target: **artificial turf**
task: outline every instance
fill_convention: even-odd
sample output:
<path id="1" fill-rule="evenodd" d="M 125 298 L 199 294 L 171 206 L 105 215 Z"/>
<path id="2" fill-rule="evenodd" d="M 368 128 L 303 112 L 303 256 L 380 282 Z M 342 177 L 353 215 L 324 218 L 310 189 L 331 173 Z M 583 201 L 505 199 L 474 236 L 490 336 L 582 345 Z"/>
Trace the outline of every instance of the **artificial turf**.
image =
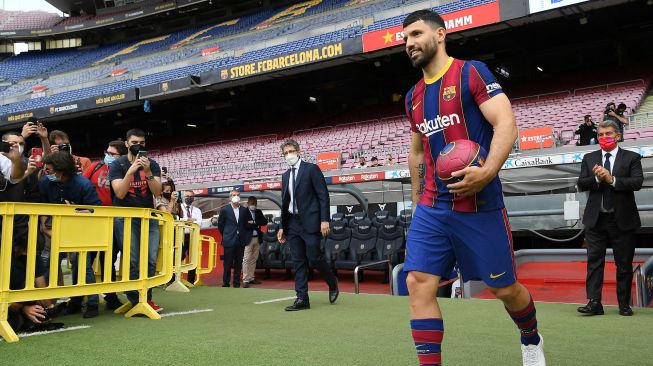
<path id="1" fill-rule="evenodd" d="M 408 297 L 342 294 L 335 305 L 329 305 L 326 292 L 311 292 L 311 310 L 290 313 L 283 310 L 292 300 L 255 305 L 254 302 L 292 296 L 292 291 L 202 287 L 193 289 L 190 294 L 170 293 L 155 289 L 155 301 L 165 307 L 165 314 L 196 309 L 214 309 L 210 312 L 167 317 L 157 321 L 141 318 L 127 318 L 104 311 L 95 319 L 83 319 L 80 314 L 61 317 L 66 327 L 89 324 L 91 328 L 61 333 L 27 337 L 14 344 L 0 343 L 0 365 L 319 365 L 418 365 L 409 329 Z M 635 309 L 635 316 L 628 318 L 619 316 L 615 307 L 606 307 L 606 315 L 586 318 L 576 312 L 577 305 L 537 303 L 539 325 L 545 337 L 545 348 L 548 365 L 653 365 L 653 351 L 650 346 L 651 332 L 653 328 L 653 309 Z M 444 365 L 521 365 L 518 332 L 498 301 L 441 299 L 446 331 L 443 346 Z"/>

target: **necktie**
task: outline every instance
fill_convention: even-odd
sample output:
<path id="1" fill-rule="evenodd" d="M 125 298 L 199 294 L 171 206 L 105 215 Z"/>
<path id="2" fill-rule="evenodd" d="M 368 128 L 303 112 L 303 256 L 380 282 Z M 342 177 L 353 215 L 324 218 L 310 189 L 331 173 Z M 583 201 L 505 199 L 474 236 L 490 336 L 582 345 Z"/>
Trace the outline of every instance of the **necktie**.
<path id="1" fill-rule="evenodd" d="M 191 217 L 191 215 L 190 206 L 187 206 L 187 219 L 190 219 Z"/>
<path id="2" fill-rule="evenodd" d="M 605 182 L 601 182 L 602 188 L 603 208 L 607 210 L 613 210 L 613 192 L 612 188 L 609 184 Z M 605 159 L 604 168 L 611 172 L 611 165 L 610 160 L 611 154 L 606 152 Z"/>
<path id="3" fill-rule="evenodd" d="M 296 168 L 292 167 L 291 170 L 291 181 L 292 199 L 292 212 L 293 214 L 297 214 L 296 203 L 295 204 L 296 199 L 295 194 L 295 172 Z"/>

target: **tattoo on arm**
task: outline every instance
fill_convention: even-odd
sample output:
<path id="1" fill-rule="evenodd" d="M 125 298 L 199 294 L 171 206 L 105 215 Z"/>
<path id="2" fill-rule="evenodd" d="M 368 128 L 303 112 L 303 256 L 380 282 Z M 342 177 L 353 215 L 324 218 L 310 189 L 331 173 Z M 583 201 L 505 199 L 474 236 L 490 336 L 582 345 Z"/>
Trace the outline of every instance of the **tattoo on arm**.
<path id="1" fill-rule="evenodd" d="M 418 175 L 420 179 L 420 183 L 419 187 L 417 191 L 418 195 L 422 195 L 424 191 L 424 179 L 423 179 L 425 176 L 425 165 L 423 164 L 418 164 L 417 169 L 418 167 Z"/>

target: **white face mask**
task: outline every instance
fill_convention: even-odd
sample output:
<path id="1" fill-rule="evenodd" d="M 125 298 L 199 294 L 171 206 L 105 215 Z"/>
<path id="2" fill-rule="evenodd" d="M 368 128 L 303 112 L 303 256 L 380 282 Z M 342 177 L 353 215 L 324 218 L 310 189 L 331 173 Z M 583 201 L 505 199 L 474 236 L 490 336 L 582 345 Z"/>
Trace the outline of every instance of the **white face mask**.
<path id="1" fill-rule="evenodd" d="M 250 205 L 249 208 L 250 210 L 255 211 L 257 207 L 256 205 Z"/>
<path id="2" fill-rule="evenodd" d="M 240 196 L 235 195 L 237 196 L 232 196 L 231 198 L 231 202 L 235 204 L 239 203 L 240 201 Z"/>
<path id="3" fill-rule="evenodd" d="M 296 164 L 299 159 L 298 155 L 296 154 L 287 154 L 285 157 L 286 162 L 291 166 Z"/>

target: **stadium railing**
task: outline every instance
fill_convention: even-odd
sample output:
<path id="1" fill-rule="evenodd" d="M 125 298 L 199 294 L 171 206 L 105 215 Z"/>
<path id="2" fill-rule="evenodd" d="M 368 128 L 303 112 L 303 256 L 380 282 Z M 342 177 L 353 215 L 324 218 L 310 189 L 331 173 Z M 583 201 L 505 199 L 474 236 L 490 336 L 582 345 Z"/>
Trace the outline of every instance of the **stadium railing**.
<path id="1" fill-rule="evenodd" d="M 16 203 L 0 203 L 0 218 L 2 218 L 2 245 L 0 252 L 0 336 L 8 342 L 18 342 L 18 337 L 8 322 L 8 308 L 11 303 L 23 302 L 115 292 L 139 291 L 139 303 L 126 313 L 125 317 L 141 314 L 153 319 L 160 319 L 160 315 L 155 312 L 147 302 L 147 292 L 149 288 L 165 284 L 171 278 L 173 269 L 172 256 L 174 233 L 174 222 L 171 214 L 149 209 Z M 61 253 L 79 253 L 78 271 L 79 275 L 77 285 L 58 285 L 59 260 L 51 260 L 49 266 L 50 274 L 48 287 L 35 288 L 35 274 L 37 255 L 37 243 L 39 216 L 52 216 L 52 235 L 50 247 L 51 258 L 58 258 Z M 86 261 L 88 252 L 103 252 L 106 258 L 111 258 L 114 242 L 114 218 L 124 218 L 124 235 L 121 255 L 120 274 L 115 281 L 111 281 L 111 272 L 114 266 L 104 266 L 103 281 L 94 283 L 86 283 Z M 148 243 L 150 219 L 158 222 L 160 233 L 160 253 L 157 271 L 153 277 L 148 277 L 148 245 L 140 245 L 138 269 L 138 279 L 130 280 L 131 236 L 132 220 L 142 220 L 140 239 L 141 243 Z M 18 215 L 26 215 L 29 219 L 27 237 L 25 288 L 16 290 L 10 288 L 11 269 L 14 236 L 14 218 Z"/>
<path id="2" fill-rule="evenodd" d="M 166 287 L 166 291 L 179 292 L 190 292 L 189 288 L 195 286 L 182 278 L 182 273 L 186 273 L 197 268 L 199 263 L 200 255 L 201 238 L 200 231 L 200 225 L 184 221 L 176 221 L 174 224 L 175 231 L 174 250 L 175 248 L 174 267 L 174 280 L 170 285 Z M 189 242 L 188 255 L 185 261 L 182 261 L 185 230 L 189 230 Z"/>
<path id="3" fill-rule="evenodd" d="M 199 257 L 200 259 L 197 266 L 196 273 L 196 281 L 194 282 L 194 286 L 205 286 L 205 284 L 201 278 L 202 275 L 211 273 L 217 266 L 218 257 L 218 253 L 215 240 L 213 237 L 205 235 L 201 235 L 201 244 L 199 247 L 200 252 Z M 206 260 L 206 266 L 201 265 Z M 207 248 L 206 252 L 204 250 L 205 246 Z M 205 252 L 207 254 L 208 255 L 204 256 Z"/>

